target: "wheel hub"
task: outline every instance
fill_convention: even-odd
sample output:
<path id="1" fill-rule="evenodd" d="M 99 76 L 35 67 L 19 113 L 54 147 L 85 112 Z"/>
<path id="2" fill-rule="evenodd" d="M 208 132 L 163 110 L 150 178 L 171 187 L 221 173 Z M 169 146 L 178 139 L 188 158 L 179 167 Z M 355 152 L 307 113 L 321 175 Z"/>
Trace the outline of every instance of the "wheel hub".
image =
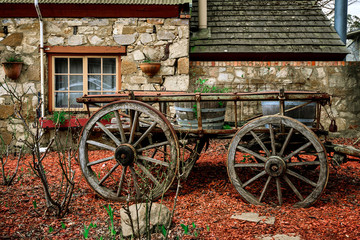
<path id="1" fill-rule="evenodd" d="M 123 166 L 129 166 L 135 162 L 136 156 L 136 152 L 134 148 L 129 144 L 123 144 L 119 146 L 118 146 L 116 150 L 115 151 L 115 158 L 117 162 Z"/>
<path id="2" fill-rule="evenodd" d="M 271 156 L 265 164 L 265 170 L 270 176 L 274 177 L 278 177 L 284 174 L 286 170 L 286 164 L 284 160 L 280 157 L 276 156 Z"/>

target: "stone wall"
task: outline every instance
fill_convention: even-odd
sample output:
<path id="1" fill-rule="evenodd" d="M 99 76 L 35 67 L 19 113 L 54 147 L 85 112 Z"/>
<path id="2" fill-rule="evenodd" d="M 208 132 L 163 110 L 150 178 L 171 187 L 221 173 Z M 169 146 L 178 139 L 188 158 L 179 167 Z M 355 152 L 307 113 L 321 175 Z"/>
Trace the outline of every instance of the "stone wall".
<path id="1" fill-rule="evenodd" d="M 69 19 L 63 18 L 44 18 L 44 46 L 127 46 L 127 53 L 121 57 L 121 89 L 144 90 L 158 90 L 163 86 L 168 89 L 187 90 L 189 81 L 189 20 L 174 18 L 165 19 L 153 18 L 73 18 Z M 37 96 L 41 88 L 40 84 L 39 29 L 39 23 L 37 18 L 0 18 L 0 61 L 4 62 L 7 57 L 14 55 L 21 56 L 24 62 L 23 70 L 18 80 L 8 80 L 10 85 L 14 86 L 20 92 L 27 91 L 27 100 L 29 109 L 35 109 L 38 102 Z M 8 94 L 0 88 L 0 130 L 3 135 L 11 131 L 17 124 L 9 124 L 9 117 L 14 114 L 9 110 L 13 107 Z M 159 73 L 152 78 L 148 77 L 140 70 L 139 64 L 146 59 L 162 62 Z M 47 96 L 47 64 L 45 60 L 45 96 Z M 1 66 L 0 71 L 0 81 L 4 82 L 5 74 Z M 23 131 L 19 126 L 18 132 L 20 136 Z"/>
<path id="2" fill-rule="evenodd" d="M 278 90 L 283 87 L 286 90 L 305 90 L 326 92 L 332 95 L 332 110 L 336 119 L 339 131 L 355 129 L 359 129 L 360 123 L 360 62 L 190 62 L 190 90 L 194 85 L 195 81 L 200 78 L 207 78 L 210 85 L 215 85 L 229 88 L 233 92 L 245 92 L 268 91 Z M 261 113 L 261 103 L 257 102 L 243 104 L 242 118 L 244 119 Z M 324 113 L 321 120 L 326 128 L 329 126 L 329 120 Z M 233 121 L 233 114 L 227 110 L 227 121 Z"/>

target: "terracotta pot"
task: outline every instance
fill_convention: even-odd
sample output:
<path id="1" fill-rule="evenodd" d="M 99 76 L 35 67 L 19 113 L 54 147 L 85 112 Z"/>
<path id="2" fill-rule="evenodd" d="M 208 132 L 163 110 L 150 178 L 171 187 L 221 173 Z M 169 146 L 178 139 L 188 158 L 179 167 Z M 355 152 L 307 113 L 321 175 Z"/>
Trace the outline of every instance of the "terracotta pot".
<path id="1" fill-rule="evenodd" d="M 140 66 L 141 70 L 147 75 L 150 77 L 153 77 L 159 70 L 161 66 L 161 64 L 159 63 L 141 63 Z"/>
<path id="2" fill-rule="evenodd" d="M 6 75 L 7 76 L 11 79 L 15 80 L 16 79 L 19 77 L 21 72 L 23 63 L 21 62 L 4 62 L 3 65 L 4 70 Z"/>

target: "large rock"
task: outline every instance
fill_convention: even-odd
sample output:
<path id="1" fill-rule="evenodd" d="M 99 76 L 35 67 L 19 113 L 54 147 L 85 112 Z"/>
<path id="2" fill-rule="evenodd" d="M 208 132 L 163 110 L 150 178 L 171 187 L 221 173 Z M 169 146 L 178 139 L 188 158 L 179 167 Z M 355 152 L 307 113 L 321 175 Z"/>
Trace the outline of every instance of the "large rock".
<path id="1" fill-rule="evenodd" d="M 147 209 L 146 204 L 150 209 L 150 204 L 143 203 L 139 204 L 133 205 L 129 207 L 130 214 L 133 224 L 136 237 L 142 235 L 146 232 L 146 215 L 147 217 L 146 211 Z M 169 209 L 165 206 L 157 203 L 152 203 L 150 213 L 150 219 L 148 219 L 150 223 L 150 232 L 155 226 L 159 226 L 163 225 L 165 226 L 169 223 L 170 217 L 170 213 Z M 131 227 L 131 222 L 129 216 L 126 214 L 125 209 L 121 209 L 120 212 L 122 233 L 124 237 L 128 237 L 134 234 Z M 139 229 L 137 227 L 139 222 Z"/>
<path id="2" fill-rule="evenodd" d="M 136 41 L 137 33 L 133 33 L 135 34 L 122 34 L 114 35 L 114 40 L 120 45 L 128 45 L 132 44 Z"/>
<path id="3" fill-rule="evenodd" d="M 183 75 L 179 76 L 166 76 L 165 78 L 164 87 L 165 87 L 167 91 L 187 91 L 189 86 L 189 76 L 187 75 Z"/>
<path id="4" fill-rule="evenodd" d="M 22 42 L 23 38 L 23 33 L 14 33 L 10 35 L 9 35 L 4 39 L 0 42 L 1 44 L 12 47 L 20 46 Z"/>
<path id="5" fill-rule="evenodd" d="M 1 105 L 0 108 L 0 119 L 7 119 L 14 114 L 14 106 L 12 105 Z"/>
<path id="6" fill-rule="evenodd" d="M 65 38 L 61 37 L 52 36 L 48 38 L 47 42 L 51 45 L 63 45 L 64 43 L 64 39 Z"/>
<path id="7" fill-rule="evenodd" d="M 137 67 L 135 62 L 129 59 L 123 59 L 122 61 L 121 68 L 121 72 L 123 75 L 135 73 L 137 71 Z"/>
<path id="8" fill-rule="evenodd" d="M 74 36 L 70 36 L 68 39 L 68 45 L 72 46 L 76 46 L 81 45 L 85 43 L 85 36 L 81 35 L 72 35 Z"/>
<path id="9" fill-rule="evenodd" d="M 175 58 L 187 57 L 188 56 L 188 52 L 189 44 L 188 40 L 185 39 L 170 45 L 170 58 L 174 59 Z"/>

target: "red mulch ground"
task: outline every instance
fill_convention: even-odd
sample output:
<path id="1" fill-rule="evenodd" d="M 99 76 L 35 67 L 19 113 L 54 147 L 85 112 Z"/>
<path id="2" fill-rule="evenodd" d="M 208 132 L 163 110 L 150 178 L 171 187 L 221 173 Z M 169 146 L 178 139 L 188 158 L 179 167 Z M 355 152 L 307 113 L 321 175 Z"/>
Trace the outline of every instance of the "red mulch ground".
<path id="1" fill-rule="evenodd" d="M 327 187 L 320 199 L 310 208 L 296 209 L 285 203 L 282 207 L 262 206 L 252 206 L 242 200 L 228 179 L 225 165 L 226 157 L 225 142 L 217 140 L 212 142 L 207 152 L 203 154 L 186 182 L 182 184 L 182 188 L 178 200 L 173 225 L 172 236 L 179 234 L 181 239 L 182 232 L 180 224 L 190 224 L 195 223 L 199 233 L 198 239 L 254 239 L 259 236 L 264 235 L 286 234 L 293 233 L 304 239 L 360 239 L 360 162 L 348 162 L 336 170 L 330 166 L 330 175 Z M 42 188 L 39 181 L 29 169 L 27 163 L 23 160 L 16 182 L 11 187 L 0 186 L 0 239 L 83 239 L 84 224 L 94 223 L 98 227 L 90 229 L 90 239 L 109 238 L 109 218 L 103 205 L 110 205 L 115 209 L 115 223 L 118 231 L 120 224 L 119 211 L 122 203 L 107 202 L 97 197 L 84 181 L 78 164 L 75 165 L 77 183 L 71 208 L 71 212 L 62 219 L 37 214 L 34 210 L 33 203 L 36 199 L 38 212 L 44 213 L 44 205 Z M 263 216 L 272 216 L 276 218 L 275 225 L 268 225 L 261 223 L 253 223 L 229 218 L 234 214 L 240 214 L 244 212 L 256 212 Z M 58 181 L 59 174 L 54 152 L 44 162 L 52 183 Z M 166 206 L 172 209 L 175 190 L 170 190 L 163 200 Z M 351 144 L 356 139 L 336 139 L 335 142 Z M 13 163 L 8 166 L 14 168 Z M 193 238 L 187 235 L 186 239 Z M 120 239 L 119 235 L 115 238 Z"/>

